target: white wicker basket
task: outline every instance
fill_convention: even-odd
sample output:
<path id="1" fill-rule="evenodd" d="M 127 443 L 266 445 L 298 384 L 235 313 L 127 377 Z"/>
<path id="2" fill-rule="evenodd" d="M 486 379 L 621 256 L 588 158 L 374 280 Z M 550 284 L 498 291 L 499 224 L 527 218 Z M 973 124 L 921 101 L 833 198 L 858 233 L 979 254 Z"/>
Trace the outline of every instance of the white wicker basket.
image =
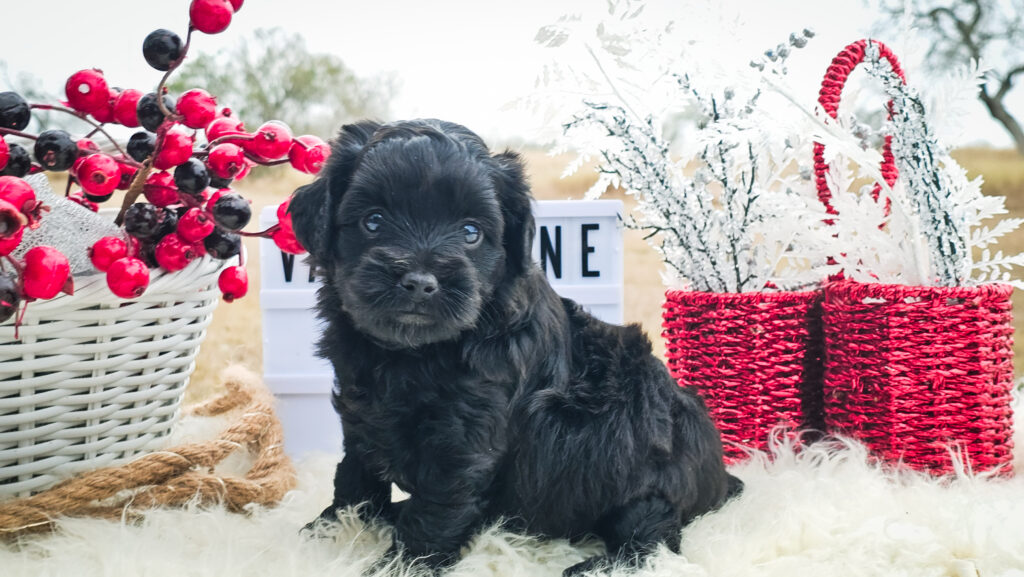
<path id="1" fill-rule="evenodd" d="M 76 293 L 30 304 L 15 340 L 13 318 L 0 325 L 0 498 L 27 496 L 75 473 L 113 464 L 139 453 L 150 451 L 168 434 L 175 419 L 201 342 L 219 299 L 217 276 L 226 262 L 205 257 L 172 274 L 155 270 L 144 296 L 128 301 L 111 294 L 102 275 L 76 279 Z"/>

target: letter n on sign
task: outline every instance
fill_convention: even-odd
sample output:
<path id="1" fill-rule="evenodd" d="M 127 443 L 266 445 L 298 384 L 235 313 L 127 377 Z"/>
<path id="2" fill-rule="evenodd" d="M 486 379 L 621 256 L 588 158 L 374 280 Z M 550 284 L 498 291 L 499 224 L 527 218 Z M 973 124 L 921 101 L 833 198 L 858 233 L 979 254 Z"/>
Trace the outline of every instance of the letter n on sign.
<path id="1" fill-rule="evenodd" d="M 623 322 L 623 243 L 621 217 L 623 206 L 619 200 L 598 200 L 594 201 L 539 201 L 534 205 L 537 229 L 533 250 L 534 259 L 541 266 L 554 288 L 560 295 L 575 300 L 603 320 L 617 324 Z"/>

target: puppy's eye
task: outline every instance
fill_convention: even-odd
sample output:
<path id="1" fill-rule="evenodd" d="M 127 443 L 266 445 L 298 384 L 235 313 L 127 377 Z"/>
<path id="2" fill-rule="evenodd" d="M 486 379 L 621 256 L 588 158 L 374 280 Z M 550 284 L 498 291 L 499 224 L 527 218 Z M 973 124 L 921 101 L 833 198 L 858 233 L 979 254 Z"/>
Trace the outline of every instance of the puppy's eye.
<path id="1" fill-rule="evenodd" d="M 384 221 L 382 214 L 374 212 L 364 218 L 363 223 L 364 228 L 369 232 L 374 233 L 378 232 Z"/>
<path id="2" fill-rule="evenodd" d="M 482 233 L 480 232 L 479 227 L 474 224 L 466 223 L 463 227 L 464 238 L 466 243 L 472 245 L 479 243 L 482 237 Z"/>

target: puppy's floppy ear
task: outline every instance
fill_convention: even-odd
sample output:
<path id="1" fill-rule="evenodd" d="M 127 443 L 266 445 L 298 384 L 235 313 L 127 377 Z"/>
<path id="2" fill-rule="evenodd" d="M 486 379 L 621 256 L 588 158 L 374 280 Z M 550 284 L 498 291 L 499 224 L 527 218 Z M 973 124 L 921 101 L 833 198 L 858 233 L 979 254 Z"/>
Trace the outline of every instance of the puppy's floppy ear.
<path id="1" fill-rule="evenodd" d="M 382 124 L 372 121 L 364 121 L 342 127 L 337 138 L 331 144 L 331 151 L 327 164 L 315 181 L 296 190 L 289 205 L 294 231 L 298 240 L 315 259 L 319 259 L 327 252 L 330 242 L 332 223 L 337 206 L 348 187 L 364 146 Z"/>
<path id="2" fill-rule="evenodd" d="M 506 265 L 508 273 L 514 276 L 519 275 L 532 266 L 532 247 L 535 234 L 535 226 L 531 203 L 532 199 L 522 160 L 519 154 L 507 150 L 493 156 L 498 169 L 494 180 L 503 214 L 505 228 L 503 242 L 506 253 Z"/>

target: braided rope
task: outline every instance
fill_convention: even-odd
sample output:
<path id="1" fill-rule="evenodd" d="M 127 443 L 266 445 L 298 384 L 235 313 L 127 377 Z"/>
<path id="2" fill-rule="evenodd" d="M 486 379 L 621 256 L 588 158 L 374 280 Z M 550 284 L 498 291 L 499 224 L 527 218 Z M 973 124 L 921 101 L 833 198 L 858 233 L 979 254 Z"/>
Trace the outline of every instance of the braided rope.
<path id="1" fill-rule="evenodd" d="M 230 511 L 241 512 L 249 504 L 271 505 L 279 501 L 295 484 L 295 469 L 283 449 L 283 429 L 274 412 L 273 397 L 254 373 L 234 366 L 225 372 L 225 393 L 192 409 L 190 413 L 197 416 L 214 416 L 241 409 L 241 416 L 215 440 L 183 445 L 143 456 L 123 466 L 98 469 L 65 481 L 44 492 L 14 501 L 0 502 L 0 534 L 8 537 L 50 529 L 58 517 L 139 518 L 146 509 L 191 504 L 224 504 Z M 224 476 L 213 473 L 212 469 L 226 457 L 243 448 L 256 458 L 245 477 Z"/>
<path id="2" fill-rule="evenodd" d="M 861 39 L 847 46 L 833 59 L 824 76 L 820 90 L 818 102 L 830 117 L 837 118 L 839 104 L 843 89 L 849 76 L 857 66 L 863 62 L 868 41 L 878 47 L 880 55 L 890 63 L 894 72 L 905 82 L 905 75 L 894 53 L 883 43 L 873 40 Z M 824 144 L 816 142 L 813 149 L 815 180 L 819 198 L 826 208 L 828 214 L 839 214 L 830 202 L 832 195 L 827 177 L 830 168 L 824 157 Z M 891 135 L 887 135 L 884 140 L 881 169 L 884 180 L 891 187 L 895 182 L 899 173 L 891 148 Z M 876 183 L 873 192 L 873 197 L 877 200 L 881 190 L 881 185 Z M 886 106 L 891 111 L 891 101 Z"/>
<path id="3" fill-rule="evenodd" d="M 773 433 L 779 426 L 795 439 L 797 430 L 824 430 L 821 376 L 820 292 L 738 293 L 711 293 L 669 290 L 663 308 L 663 335 L 667 342 L 666 358 L 671 374 L 681 386 L 694 388 L 706 402 L 710 415 L 721 432 L 727 464 L 732 464 L 748 458 L 748 449 L 767 450 Z"/>

